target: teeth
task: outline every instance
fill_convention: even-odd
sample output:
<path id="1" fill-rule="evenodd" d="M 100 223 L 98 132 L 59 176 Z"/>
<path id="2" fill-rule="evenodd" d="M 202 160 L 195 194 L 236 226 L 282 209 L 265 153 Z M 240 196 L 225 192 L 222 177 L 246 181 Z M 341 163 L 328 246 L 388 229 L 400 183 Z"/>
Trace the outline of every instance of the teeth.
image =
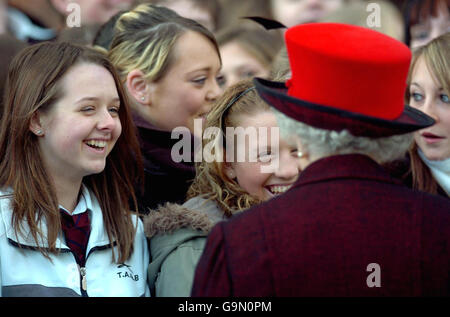
<path id="1" fill-rule="evenodd" d="M 88 145 L 93 146 L 98 148 L 102 148 L 106 147 L 107 143 L 106 141 L 105 141 L 90 140 L 85 143 Z"/>
<path id="2" fill-rule="evenodd" d="M 275 194 L 278 194 L 286 192 L 291 186 L 272 186 L 270 187 L 269 187 L 271 192 Z"/>

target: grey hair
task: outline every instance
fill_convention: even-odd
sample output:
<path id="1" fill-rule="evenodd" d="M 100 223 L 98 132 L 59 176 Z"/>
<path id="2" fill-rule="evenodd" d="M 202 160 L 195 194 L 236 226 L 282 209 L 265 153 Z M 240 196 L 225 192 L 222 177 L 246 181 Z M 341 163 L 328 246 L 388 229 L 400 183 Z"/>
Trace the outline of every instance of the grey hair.
<path id="1" fill-rule="evenodd" d="M 292 136 L 296 137 L 303 151 L 307 153 L 312 161 L 332 155 L 347 154 L 355 154 L 355 153 L 367 155 L 380 164 L 391 162 L 403 157 L 412 143 L 414 134 L 410 133 L 378 138 L 361 137 L 352 135 L 348 130 L 336 131 L 316 128 L 295 120 L 285 115 L 272 107 L 278 122 L 281 137 L 292 140 Z"/>

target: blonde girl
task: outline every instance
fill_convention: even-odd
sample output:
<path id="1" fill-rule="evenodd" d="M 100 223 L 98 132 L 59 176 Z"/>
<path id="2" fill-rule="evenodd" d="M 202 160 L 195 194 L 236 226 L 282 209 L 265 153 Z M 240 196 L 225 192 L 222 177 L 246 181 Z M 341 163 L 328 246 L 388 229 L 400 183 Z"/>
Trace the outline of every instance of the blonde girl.
<path id="1" fill-rule="evenodd" d="M 269 106 L 260 99 L 250 81 L 243 81 L 226 90 L 207 117 L 206 129 L 213 127 L 226 132 L 227 136 L 220 135 L 215 139 L 219 144 L 217 156 L 222 158 L 209 163 L 205 160 L 196 166 L 197 175 L 188 192 L 188 201 L 182 205 L 168 204 L 149 214 L 145 220 L 146 233 L 150 239 L 152 261 L 149 268 L 150 288 L 154 290 L 155 296 L 189 296 L 191 289 L 195 268 L 204 247 L 208 233 L 217 222 L 229 219 L 236 214 L 257 204 L 263 202 L 288 190 L 294 183 L 298 177 L 301 152 L 283 140 L 276 140 L 269 136 L 267 146 L 262 146 L 256 142 L 250 142 L 249 135 L 241 139 L 235 134 L 229 134 L 226 130 L 240 128 L 246 130 L 264 128 L 268 131 L 278 128 L 275 117 Z M 262 172 L 262 167 L 266 167 L 277 158 L 279 164 L 266 172 Z M 245 160 L 236 159 L 238 150 L 245 150 Z M 204 147 L 212 141 L 205 137 Z M 226 147 L 234 141 L 233 151 Z"/>

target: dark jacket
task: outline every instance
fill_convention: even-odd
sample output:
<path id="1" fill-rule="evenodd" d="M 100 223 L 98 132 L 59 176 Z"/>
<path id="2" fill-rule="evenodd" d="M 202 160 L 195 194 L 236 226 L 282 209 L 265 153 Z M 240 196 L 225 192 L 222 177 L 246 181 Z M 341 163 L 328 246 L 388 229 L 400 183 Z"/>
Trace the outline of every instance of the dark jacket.
<path id="1" fill-rule="evenodd" d="M 171 132 L 159 130 L 149 124 L 139 117 L 134 114 L 133 118 L 138 130 L 140 146 L 144 162 L 144 177 L 145 187 L 143 192 L 138 188 L 136 188 L 139 211 L 143 214 L 147 214 L 150 209 L 154 209 L 159 205 L 168 202 L 181 204 L 185 202 L 187 191 L 195 176 L 195 167 L 193 161 L 189 162 L 174 162 L 171 157 L 171 152 L 172 146 L 180 141 L 177 139 L 171 139 Z"/>
<path id="2" fill-rule="evenodd" d="M 293 188 L 283 195 L 257 206 L 227 222 L 218 223 L 210 233 L 205 250 L 196 269 L 192 295 L 197 296 L 399 296 L 450 295 L 450 201 L 441 197 L 413 191 L 391 177 L 382 167 L 366 156 L 354 154 L 328 157 L 314 162 L 303 171 Z M 374 281 L 380 281 L 380 287 L 372 285 Z M 379 270 L 372 268 L 373 264 L 379 265 Z"/>

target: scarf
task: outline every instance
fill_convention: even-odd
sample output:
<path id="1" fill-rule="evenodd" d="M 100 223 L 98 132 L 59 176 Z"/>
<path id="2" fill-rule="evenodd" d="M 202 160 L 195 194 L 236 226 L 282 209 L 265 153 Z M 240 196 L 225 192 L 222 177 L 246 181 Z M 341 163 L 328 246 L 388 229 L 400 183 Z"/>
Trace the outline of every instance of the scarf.
<path id="1" fill-rule="evenodd" d="M 442 160 L 428 160 L 420 149 L 418 149 L 418 153 L 423 162 L 427 165 L 435 179 L 448 195 L 450 196 L 450 158 Z"/>

